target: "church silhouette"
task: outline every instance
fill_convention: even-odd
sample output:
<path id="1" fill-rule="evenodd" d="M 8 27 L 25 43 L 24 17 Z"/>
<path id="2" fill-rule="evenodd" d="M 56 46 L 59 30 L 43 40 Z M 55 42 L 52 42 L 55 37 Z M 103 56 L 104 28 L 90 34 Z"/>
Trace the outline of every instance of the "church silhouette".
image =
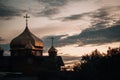
<path id="1" fill-rule="evenodd" d="M 24 31 L 18 36 L 12 40 L 11 39 L 10 46 L 10 52 L 11 56 L 3 56 L 2 52 L 1 53 L 2 55 L 0 55 L 1 59 L 0 57 L 0 72 L 20 72 L 26 74 L 36 74 L 40 72 L 54 72 L 59 71 L 61 70 L 61 66 L 64 66 L 64 63 L 61 56 L 57 56 L 57 48 L 56 50 L 53 44 L 53 40 L 52 38 L 52 43 L 51 47 L 48 51 L 48 56 L 43 56 L 43 50 L 44 44 L 42 40 L 37 37 L 33 34 L 31 32 L 28 27 L 28 22 L 27 18 L 28 18 L 30 17 L 26 14 L 27 15 L 23 17 L 26 18 L 26 27 Z"/>

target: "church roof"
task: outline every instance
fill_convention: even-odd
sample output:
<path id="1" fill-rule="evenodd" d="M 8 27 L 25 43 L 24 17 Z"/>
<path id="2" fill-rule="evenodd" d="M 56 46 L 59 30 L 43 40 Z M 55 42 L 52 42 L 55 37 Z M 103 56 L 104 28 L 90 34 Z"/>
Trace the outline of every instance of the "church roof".
<path id="1" fill-rule="evenodd" d="M 31 49 L 36 49 L 43 48 L 44 45 L 43 41 L 30 32 L 30 31 L 27 26 L 26 26 L 25 30 L 18 36 L 11 41 L 10 45 L 11 49 L 19 49 L 17 48 L 21 49 L 19 48 L 24 49 L 24 48 Z"/>

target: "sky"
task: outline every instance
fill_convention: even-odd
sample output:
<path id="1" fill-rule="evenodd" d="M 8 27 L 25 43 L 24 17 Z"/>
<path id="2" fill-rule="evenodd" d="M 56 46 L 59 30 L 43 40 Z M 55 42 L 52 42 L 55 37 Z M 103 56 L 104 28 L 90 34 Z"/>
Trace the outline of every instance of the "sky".
<path id="1" fill-rule="evenodd" d="M 22 17 L 27 13 L 30 17 L 28 21 L 28 25 L 31 32 L 41 39 L 42 39 L 45 45 L 44 48 L 44 54 L 49 49 L 51 45 L 51 41 L 50 38 L 54 36 L 54 45 L 58 50 L 58 55 L 65 56 L 72 56 L 77 57 L 91 52 L 96 49 L 97 49 L 102 52 L 106 52 L 109 46 L 114 47 L 120 47 L 120 0 L 0 0 L 0 44 L 1 46 L 8 45 L 12 39 L 19 35 L 21 33 L 22 33 L 25 28 L 25 19 Z"/>

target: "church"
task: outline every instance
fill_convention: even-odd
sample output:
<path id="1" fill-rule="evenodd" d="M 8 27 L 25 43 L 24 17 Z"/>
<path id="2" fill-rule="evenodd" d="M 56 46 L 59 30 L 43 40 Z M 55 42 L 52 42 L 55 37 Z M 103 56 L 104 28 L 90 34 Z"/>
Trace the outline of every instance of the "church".
<path id="1" fill-rule="evenodd" d="M 43 50 L 44 44 L 42 40 L 37 37 L 29 30 L 28 25 L 28 20 L 29 16 L 26 14 L 27 15 L 23 17 L 26 18 L 26 27 L 24 31 L 19 35 L 13 39 L 11 40 L 10 45 L 10 52 L 11 56 L 2 56 L 1 54 L 0 59 L 0 71 L 3 72 L 20 72 L 26 74 L 35 74 L 41 72 L 50 72 L 59 71 L 61 70 L 61 66 L 64 66 L 64 63 L 61 56 L 57 56 L 57 48 L 56 50 L 53 44 L 53 39 L 52 42 L 51 48 L 48 51 L 48 56 L 43 56 Z"/>

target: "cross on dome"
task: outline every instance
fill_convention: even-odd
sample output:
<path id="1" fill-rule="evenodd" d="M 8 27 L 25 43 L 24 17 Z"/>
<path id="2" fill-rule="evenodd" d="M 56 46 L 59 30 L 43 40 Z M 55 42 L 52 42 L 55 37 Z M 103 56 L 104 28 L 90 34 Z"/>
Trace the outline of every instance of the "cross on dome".
<path id="1" fill-rule="evenodd" d="M 30 15 L 29 17 L 27 13 L 24 17 L 25 19 L 26 17 L 26 28 L 28 25 L 28 18 L 30 18 Z"/>

